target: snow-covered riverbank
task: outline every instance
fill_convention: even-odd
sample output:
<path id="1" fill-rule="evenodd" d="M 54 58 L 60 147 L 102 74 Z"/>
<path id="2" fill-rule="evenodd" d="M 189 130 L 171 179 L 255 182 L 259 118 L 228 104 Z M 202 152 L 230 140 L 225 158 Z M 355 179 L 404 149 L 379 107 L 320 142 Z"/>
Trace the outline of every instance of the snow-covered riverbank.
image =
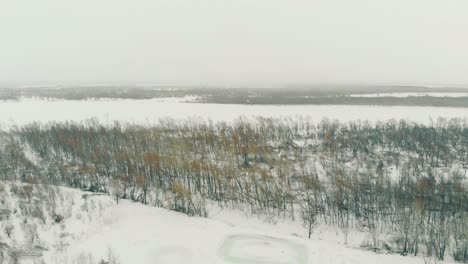
<path id="1" fill-rule="evenodd" d="M 214 121 L 233 121 L 242 116 L 249 118 L 256 117 L 269 117 L 278 118 L 303 117 L 318 122 L 325 118 L 342 121 L 358 120 L 381 121 L 392 119 L 404 119 L 424 123 L 430 122 L 431 118 L 435 120 L 439 117 L 454 118 L 468 118 L 468 108 L 424 107 L 380 106 L 317 105 L 246 105 L 224 104 L 209 104 L 188 102 L 172 98 L 160 99 L 140 100 L 59 100 L 25 99 L 14 101 L 0 101 L 0 124 L 8 126 L 14 124 L 23 124 L 36 121 L 44 122 L 53 121 L 65 121 L 69 120 L 78 121 L 94 118 L 103 122 L 111 122 L 115 120 L 140 124 L 149 124 L 157 122 L 160 118 L 189 119 L 210 119 Z"/>

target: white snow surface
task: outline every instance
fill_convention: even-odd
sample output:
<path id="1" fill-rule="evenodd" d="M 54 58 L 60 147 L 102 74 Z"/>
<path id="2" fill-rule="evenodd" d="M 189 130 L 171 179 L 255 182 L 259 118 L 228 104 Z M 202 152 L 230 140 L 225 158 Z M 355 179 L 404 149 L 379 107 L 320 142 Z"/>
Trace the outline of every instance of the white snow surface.
<path id="1" fill-rule="evenodd" d="M 256 117 L 279 118 L 301 117 L 306 118 L 314 122 L 318 122 L 325 118 L 332 120 L 345 121 L 357 120 L 382 121 L 393 119 L 405 119 L 422 123 L 429 123 L 431 119 L 435 120 L 439 117 L 452 118 L 468 118 L 468 108 L 430 107 L 378 106 L 321 105 L 250 105 L 192 103 L 195 98 L 191 98 L 162 98 L 143 100 L 122 99 L 110 100 L 47 100 L 36 98 L 32 99 L 10 100 L 0 101 L 0 122 L 3 126 L 20 125 L 36 121 L 44 122 L 53 121 L 82 121 L 94 118 L 104 123 L 116 120 L 147 125 L 153 124 L 164 118 L 199 120 L 227 121 L 228 122 L 236 120 L 240 117 L 252 118 Z"/>
<path id="2" fill-rule="evenodd" d="M 468 93 L 452 93 L 430 92 L 424 92 L 420 93 L 416 92 L 412 92 L 408 93 L 383 93 L 361 94 L 353 94 L 348 96 L 353 97 L 397 97 L 401 98 L 406 97 L 421 97 L 425 96 L 434 97 L 450 97 L 454 98 L 459 97 L 468 97 Z"/>
<path id="3" fill-rule="evenodd" d="M 128 201 L 122 201 L 117 205 L 108 197 L 102 196 L 100 201 L 108 206 L 100 221 L 91 222 L 97 226 L 85 227 L 95 231 L 72 243 L 66 253 L 68 257 L 84 253 L 90 253 L 96 257 L 105 257 L 108 247 L 116 252 L 122 263 L 147 264 L 155 263 L 162 264 L 230 264 L 234 263 L 251 264 L 307 264 L 318 263 L 325 264 L 378 263 L 382 264 L 407 263 L 424 263 L 420 257 L 404 257 L 397 255 L 378 254 L 360 249 L 357 245 L 344 246 L 341 242 L 338 234 L 333 230 L 324 230 L 315 232 L 310 240 L 302 236 L 306 234 L 305 230 L 299 223 L 285 220 L 277 223 L 269 223 L 254 216 L 247 216 L 235 210 L 222 209 L 208 218 L 191 217 L 164 209 L 151 207 Z M 352 235 L 358 240 L 362 238 L 363 234 Z"/>
<path id="4" fill-rule="evenodd" d="M 80 256 L 93 256 L 95 260 L 105 259 L 110 248 L 123 264 L 305 264 L 355 264 L 359 263 L 400 264 L 424 263 L 421 257 L 402 256 L 389 254 L 378 254 L 364 250 L 358 247 L 367 233 L 354 230 L 349 235 L 349 245 L 343 245 L 343 237 L 339 230 L 323 226 L 317 227 L 310 240 L 305 237 L 307 232 L 300 222 L 287 219 L 273 220 L 267 216 L 252 216 L 237 210 L 210 205 L 208 218 L 192 217 L 179 213 L 122 199 L 118 204 L 109 196 L 86 193 L 72 189 L 59 187 L 52 204 L 43 198 L 39 203 L 51 204 L 43 210 L 60 213 L 66 218 L 58 224 L 50 219 L 47 212 L 44 223 L 30 217 L 28 223 L 36 225 L 41 243 L 47 250 L 42 252 L 44 262 L 50 264 L 62 264 L 83 263 L 78 261 Z M 22 229 L 24 212 L 20 211 L 11 215 L 8 221 L 15 226 L 12 237 L 5 242 L 21 247 L 28 241 L 23 238 L 28 233 Z M 6 209 L 14 209 L 27 201 L 23 198 L 17 198 L 8 190 Z M 20 264 L 35 263 L 43 263 L 33 257 L 20 259 Z M 33 200 L 45 190 L 34 187 Z M 0 182 L 4 191 L 10 189 L 13 184 Z"/>

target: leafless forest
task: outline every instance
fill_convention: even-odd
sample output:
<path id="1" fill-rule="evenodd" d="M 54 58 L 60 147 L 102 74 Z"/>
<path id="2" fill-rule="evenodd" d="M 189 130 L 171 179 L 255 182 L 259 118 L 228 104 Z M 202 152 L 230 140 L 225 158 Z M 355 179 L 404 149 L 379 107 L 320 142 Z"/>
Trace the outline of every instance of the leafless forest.
<path id="1" fill-rule="evenodd" d="M 403 255 L 427 255 L 442 260 L 448 256 L 462 263 L 468 263 L 468 190 L 466 177 L 468 166 L 468 121 L 458 119 L 449 120 L 439 119 L 428 126 L 403 120 L 373 123 L 363 122 L 340 123 L 326 120 L 316 123 L 299 119 L 283 120 L 259 118 L 255 120 L 239 120 L 235 123 L 162 120 L 156 126 L 148 127 L 116 122 L 108 126 L 92 120 L 82 123 L 33 123 L 3 131 L 0 135 L 0 180 L 20 179 L 25 182 L 61 185 L 102 193 L 109 193 L 117 200 L 128 199 L 197 216 L 207 216 L 206 204 L 210 202 L 276 218 L 300 219 L 309 231 L 309 238 L 316 225 L 323 224 L 341 228 L 344 234 L 343 241 L 347 243 L 347 231 L 356 228 L 368 232 L 369 238 L 362 246 L 374 251 L 399 253 Z M 19 191 L 27 193 L 28 188 Z"/>

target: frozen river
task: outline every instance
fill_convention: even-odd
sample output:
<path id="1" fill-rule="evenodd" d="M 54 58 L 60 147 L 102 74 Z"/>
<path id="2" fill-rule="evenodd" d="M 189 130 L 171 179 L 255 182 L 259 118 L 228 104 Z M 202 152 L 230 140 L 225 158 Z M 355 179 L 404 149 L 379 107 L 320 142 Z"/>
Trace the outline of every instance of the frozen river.
<path id="1" fill-rule="evenodd" d="M 162 118 L 189 119 L 199 118 L 204 119 L 210 119 L 214 121 L 232 121 L 242 116 L 251 118 L 256 116 L 281 118 L 288 117 L 307 117 L 314 121 L 319 121 L 325 118 L 342 121 L 357 120 L 367 120 L 372 121 L 393 119 L 406 119 L 423 123 L 428 123 L 431 118 L 435 119 L 439 117 L 454 118 L 468 118 L 468 108 L 422 107 L 380 106 L 313 105 L 244 105 L 222 104 L 184 103 L 179 99 L 168 98 L 164 99 L 134 100 L 127 99 L 117 100 L 60 100 L 26 99 L 15 101 L 0 101 L 0 123 L 7 125 L 16 124 L 20 125 L 28 122 L 37 121 L 45 122 L 50 121 L 62 121 L 71 120 L 80 121 L 92 118 L 96 118 L 103 122 L 110 122 L 114 120 L 133 122 L 140 124 L 150 124 Z"/>

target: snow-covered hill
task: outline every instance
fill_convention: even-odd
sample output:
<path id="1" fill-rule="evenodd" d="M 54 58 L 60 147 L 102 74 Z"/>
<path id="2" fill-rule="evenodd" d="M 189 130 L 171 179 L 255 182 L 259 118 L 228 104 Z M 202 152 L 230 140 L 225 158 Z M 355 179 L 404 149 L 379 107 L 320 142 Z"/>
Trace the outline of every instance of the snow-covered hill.
<path id="1" fill-rule="evenodd" d="M 280 264 L 311 263 L 332 264 L 355 263 L 424 263 L 424 259 L 417 257 L 406 257 L 388 254 L 378 254 L 360 249 L 352 240 L 347 246 L 342 244 L 339 231 L 319 227 L 313 234 L 312 239 L 306 239 L 306 230 L 297 222 L 285 220 L 276 223 L 254 216 L 248 216 L 233 209 L 223 209 L 212 205 L 209 218 L 192 217 L 171 211 L 122 200 L 118 204 L 108 196 L 91 194 L 67 188 L 7 182 L 0 182 L 0 203 L 1 225 L 0 245 L 2 245 L 3 263 L 7 263 L 16 258 L 22 263 L 97 263 L 102 259 L 119 259 L 114 263 L 203 264 L 211 263 Z M 13 226 L 9 236 L 5 231 L 8 226 Z M 354 237 L 362 235 L 355 231 Z"/>

